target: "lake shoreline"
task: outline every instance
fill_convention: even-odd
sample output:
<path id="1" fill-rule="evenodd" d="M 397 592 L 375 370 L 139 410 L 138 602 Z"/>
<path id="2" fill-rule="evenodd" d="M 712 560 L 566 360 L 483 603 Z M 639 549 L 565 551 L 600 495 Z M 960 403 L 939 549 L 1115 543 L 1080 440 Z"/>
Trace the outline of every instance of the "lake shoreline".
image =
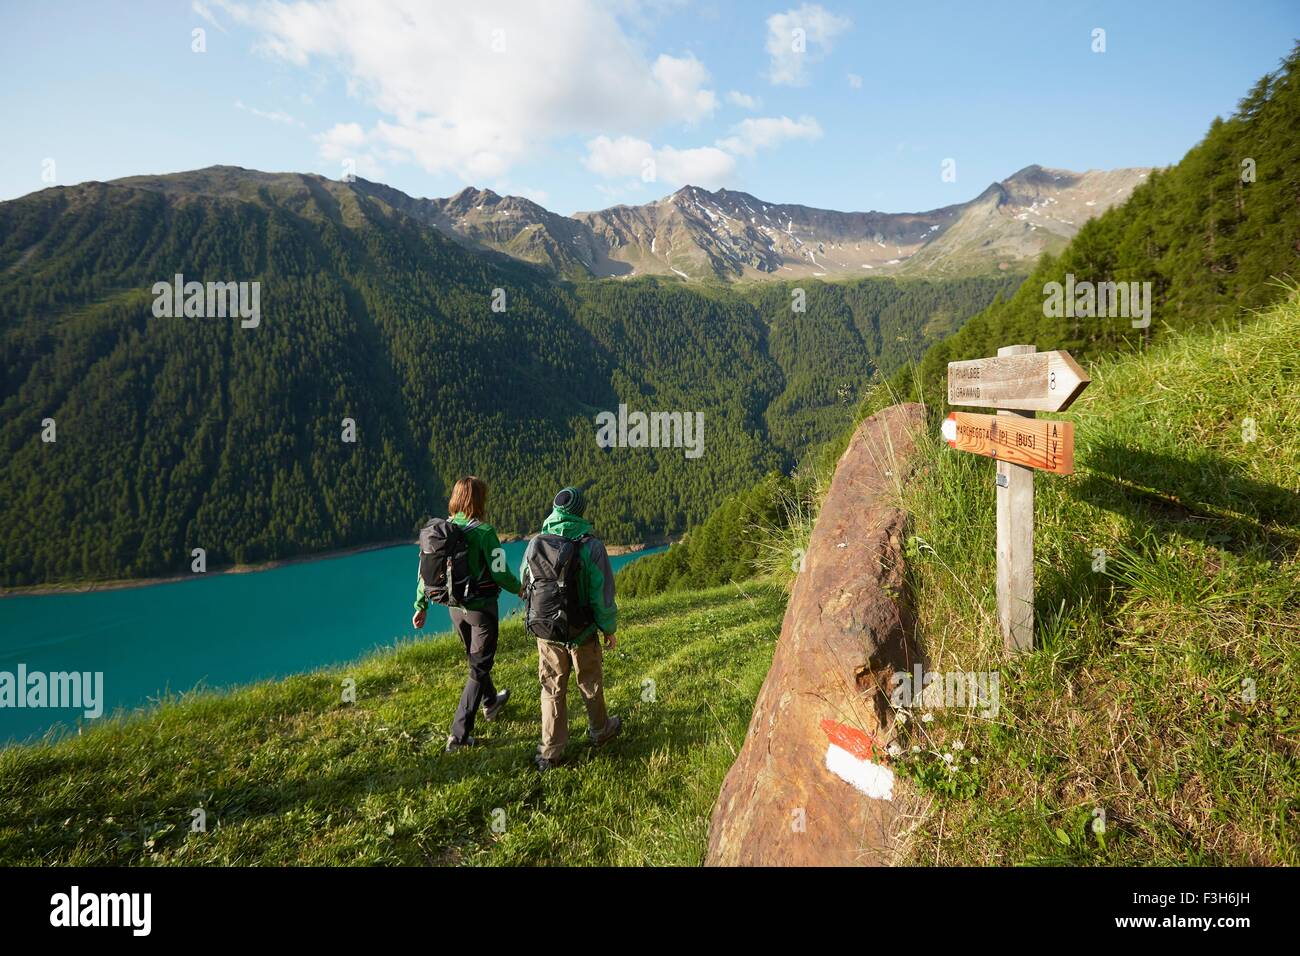
<path id="1" fill-rule="evenodd" d="M 9 597 L 77 594 L 151 587 L 160 585 L 181 583 L 209 576 L 256 573 L 301 563 L 347 557 L 371 551 L 406 545 L 416 546 L 416 539 L 396 539 L 382 542 L 374 542 L 342 549 L 288 557 L 255 564 L 234 565 L 199 573 L 194 572 L 162 577 L 118 579 L 99 581 L 53 583 L 0 588 L 0 600 Z M 607 552 L 612 556 L 626 555 L 672 543 L 675 539 L 665 536 L 653 536 L 648 541 L 624 545 L 607 544 Z M 503 544 L 525 540 L 532 536 L 508 535 L 500 538 Z"/>

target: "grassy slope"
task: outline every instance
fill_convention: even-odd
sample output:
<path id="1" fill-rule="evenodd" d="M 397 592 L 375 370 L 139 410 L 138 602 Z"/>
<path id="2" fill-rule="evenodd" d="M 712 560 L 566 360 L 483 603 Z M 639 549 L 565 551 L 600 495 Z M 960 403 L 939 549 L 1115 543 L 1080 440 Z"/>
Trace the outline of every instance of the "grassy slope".
<path id="1" fill-rule="evenodd" d="M 1295 296 L 1235 331 L 1168 340 L 1145 355 L 1113 359 L 1093 368 L 1093 385 L 1066 416 L 1076 422 L 1076 475 L 1036 480 L 1037 653 L 1004 663 L 995 621 L 993 463 L 954 452 L 932 437 L 924 453 L 928 468 L 908 493 L 915 533 L 909 570 L 916 590 L 920 630 L 936 670 L 1001 670 L 1001 711 L 992 722 L 938 709 L 930 722 L 909 721 L 903 766 L 936 800 L 913 836 L 911 860 L 949 864 L 1028 862 L 1131 864 L 1300 864 L 1300 388 L 1300 297 Z M 1105 551 L 1105 571 L 1094 571 L 1096 548 Z M 1104 833 L 1092 828 L 1097 811 L 1104 812 Z M 1255 419 L 1256 437 L 1249 442 L 1246 418 Z"/>
<path id="2" fill-rule="evenodd" d="M 743 736 L 780 628 L 786 594 L 776 586 L 754 583 L 631 602 L 623 608 L 619 650 L 605 659 L 610 710 L 625 717 L 624 736 L 597 752 L 585 742 L 585 714 L 575 687 L 570 689 L 571 763 L 542 776 L 530 764 L 539 729 L 535 651 L 516 618 L 505 622 L 495 674 L 518 695 L 498 723 L 479 725 L 483 747 L 448 756 L 440 750 L 463 681 L 463 651 L 448 635 L 415 642 L 349 665 L 218 695 L 167 703 L 148 716 L 113 721 L 60 742 L 0 751 L 0 864 L 698 864 L 702 859 L 709 811 Z M 208 833 L 189 833 L 192 807 L 208 812 Z M 348 676 L 356 679 L 357 703 L 341 703 L 341 685 Z M 504 810 L 504 832 L 492 832 L 495 809 Z"/>

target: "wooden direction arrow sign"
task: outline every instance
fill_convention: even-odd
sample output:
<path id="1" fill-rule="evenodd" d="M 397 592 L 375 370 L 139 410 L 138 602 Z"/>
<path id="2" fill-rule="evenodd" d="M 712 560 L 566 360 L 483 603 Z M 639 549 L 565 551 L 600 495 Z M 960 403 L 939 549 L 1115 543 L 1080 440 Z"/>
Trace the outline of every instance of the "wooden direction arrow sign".
<path id="1" fill-rule="evenodd" d="M 944 424 L 943 434 L 952 448 L 1058 474 L 1073 474 L 1074 444 L 1074 431 L 1072 422 L 961 412 L 952 412 Z"/>
<path id="2" fill-rule="evenodd" d="M 948 404 L 1014 410 L 1055 412 L 1066 409 L 1091 381 L 1089 377 L 1066 350 L 1002 355 L 1000 356 L 948 363 Z"/>

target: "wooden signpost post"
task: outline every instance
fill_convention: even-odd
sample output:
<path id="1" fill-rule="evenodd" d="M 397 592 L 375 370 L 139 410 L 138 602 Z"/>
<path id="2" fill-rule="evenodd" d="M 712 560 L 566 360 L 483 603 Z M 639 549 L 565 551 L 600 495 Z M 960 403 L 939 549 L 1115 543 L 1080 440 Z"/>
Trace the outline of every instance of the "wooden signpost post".
<path id="1" fill-rule="evenodd" d="M 996 416 L 954 411 L 944 423 L 944 434 L 953 448 L 996 458 L 997 546 L 997 598 L 999 623 L 1008 652 L 1029 652 L 1033 647 L 1034 599 L 1033 547 L 1034 523 L 1033 474 L 1035 469 L 1066 475 L 1073 472 L 1073 423 L 1035 418 L 1035 411 L 1055 412 L 1067 408 L 1091 381 L 1067 351 L 1037 352 L 1032 344 L 1002 347 L 996 357 L 948 363 L 948 404 L 998 409 Z"/>

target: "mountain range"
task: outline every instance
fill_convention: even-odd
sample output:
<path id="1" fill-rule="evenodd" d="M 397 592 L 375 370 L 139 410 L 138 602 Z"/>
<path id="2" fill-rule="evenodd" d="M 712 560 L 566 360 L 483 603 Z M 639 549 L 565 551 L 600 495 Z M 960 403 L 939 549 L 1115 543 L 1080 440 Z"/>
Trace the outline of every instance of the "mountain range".
<path id="1" fill-rule="evenodd" d="M 529 200 L 469 187 L 447 199 L 423 200 L 423 216 L 436 227 L 467 244 L 489 248 L 545 266 L 563 274 L 596 276 L 677 275 L 685 279 L 751 280 L 884 275 L 949 276 L 1027 270 L 1043 251 L 1059 252 L 1084 222 L 1125 199 L 1150 171 L 1141 167 L 1079 173 L 1034 165 L 992 184 L 970 201 L 918 213 L 843 212 L 761 200 L 745 192 L 687 186 L 655 202 L 559 216 Z"/>
<path id="2" fill-rule="evenodd" d="M 415 198 L 389 186 L 360 179 L 343 184 L 320 177 L 302 176 L 328 192 L 340 185 L 381 202 L 473 249 L 500 253 L 570 278 L 676 275 L 688 281 L 866 277 L 880 275 L 944 277 L 1028 271 L 1043 252 L 1059 252 L 1085 222 L 1124 199 L 1151 171 L 1143 167 L 1077 173 L 1033 165 L 990 185 L 972 200 L 920 213 L 844 212 L 761 200 L 745 192 L 687 186 L 654 202 L 561 216 L 528 199 L 469 186 L 448 198 Z M 118 179 L 116 185 L 229 196 L 259 179 L 269 187 L 290 185 L 300 175 L 258 173 L 233 167 L 215 167 L 190 173 Z"/>

